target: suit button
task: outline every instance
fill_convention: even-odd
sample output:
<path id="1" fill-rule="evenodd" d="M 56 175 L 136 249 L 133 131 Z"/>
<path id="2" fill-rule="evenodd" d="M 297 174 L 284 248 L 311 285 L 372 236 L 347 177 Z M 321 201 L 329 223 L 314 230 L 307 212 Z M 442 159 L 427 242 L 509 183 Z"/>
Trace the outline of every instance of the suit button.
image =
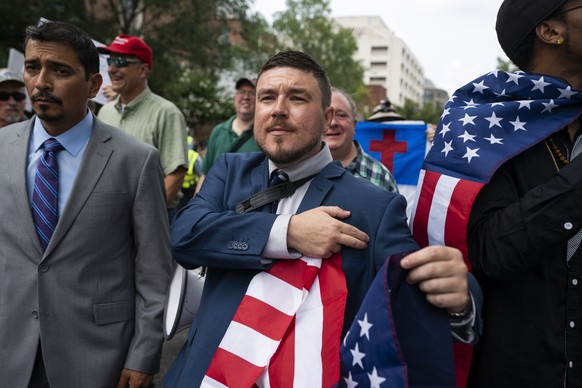
<path id="1" fill-rule="evenodd" d="M 573 224 L 570 222 L 566 222 L 564 225 L 564 229 L 569 230 L 571 230 L 573 228 Z"/>
<path id="2" fill-rule="evenodd" d="M 39 271 L 45 273 L 49 270 L 49 266 L 45 264 L 41 264 L 39 267 Z"/>
<path id="3" fill-rule="evenodd" d="M 246 251 L 247 249 L 248 251 L 248 244 L 246 243 L 242 243 L 241 245 L 241 249 Z"/>
<path id="4" fill-rule="evenodd" d="M 39 316 L 38 312 L 34 310 L 33 312 L 32 310 L 32 315 L 34 319 L 38 319 L 39 317 Z"/>
<path id="5" fill-rule="evenodd" d="M 233 242 L 231 241 L 230 240 L 227 244 L 227 248 L 229 249 L 233 249 Z"/>

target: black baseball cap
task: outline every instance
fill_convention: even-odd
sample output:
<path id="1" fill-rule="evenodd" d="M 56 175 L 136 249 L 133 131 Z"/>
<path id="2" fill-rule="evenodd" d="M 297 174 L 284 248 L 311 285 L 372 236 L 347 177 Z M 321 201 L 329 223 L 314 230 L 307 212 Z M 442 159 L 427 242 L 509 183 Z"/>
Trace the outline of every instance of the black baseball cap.
<path id="1" fill-rule="evenodd" d="M 241 78 L 236 81 L 235 88 L 237 91 L 241 86 L 245 85 L 248 85 L 252 87 L 252 88 L 256 88 L 255 84 L 251 79 L 242 77 L 244 78 Z"/>
<path id="2" fill-rule="evenodd" d="M 514 51 L 528 34 L 535 29 L 538 24 L 549 17 L 564 4 L 568 0 L 504 0 L 497 14 L 496 29 L 499 43 L 506 54 L 510 57 Z"/>

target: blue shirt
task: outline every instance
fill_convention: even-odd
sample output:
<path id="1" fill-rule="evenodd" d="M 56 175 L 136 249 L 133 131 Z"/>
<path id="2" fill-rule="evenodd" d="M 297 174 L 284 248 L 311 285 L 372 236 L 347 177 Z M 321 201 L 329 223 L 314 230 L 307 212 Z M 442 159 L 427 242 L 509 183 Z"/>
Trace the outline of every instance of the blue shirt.
<path id="1" fill-rule="evenodd" d="M 71 190 L 86 149 L 89 140 L 93 130 L 94 116 L 91 114 L 87 114 L 84 119 L 71 128 L 55 138 L 65 149 L 57 153 L 57 160 L 59 168 L 59 181 L 58 212 L 60 217 L 62 213 Z M 44 151 L 41 146 L 45 141 L 53 136 L 49 135 L 44 128 L 40 120 L 35 115 L 28 151 L 27 180 L 27 188 L 29 201 L 32 203 L 32 196 L 35 176 L 37 169 L 37 164 Z"/>

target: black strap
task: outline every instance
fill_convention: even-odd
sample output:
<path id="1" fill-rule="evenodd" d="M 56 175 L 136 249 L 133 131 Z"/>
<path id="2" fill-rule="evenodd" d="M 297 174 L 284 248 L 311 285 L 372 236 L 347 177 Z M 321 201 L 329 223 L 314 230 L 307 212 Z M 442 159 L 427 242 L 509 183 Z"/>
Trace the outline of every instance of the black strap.
<path id="1" fill-rule="evenodd" d="M 265 205 L 270 203 L 292 195 L 296 190 L 298 188 L 313 178 L 318 174 L 315 174 L 299 180 L 286 182 L 268 188 L 263 190 L 240 202 L 236 206 L 236 212 L 242 214 L 255 210 Z"/>
<path id="2" fill-rule="evenodd" d="M 233 153 L 238 151 L 246 141 L 250 139 L 253 135 L 253 130 L 251 129 L 247 129 L 237 140 L 232 146 L 229 151 L 229 152 Z"/>

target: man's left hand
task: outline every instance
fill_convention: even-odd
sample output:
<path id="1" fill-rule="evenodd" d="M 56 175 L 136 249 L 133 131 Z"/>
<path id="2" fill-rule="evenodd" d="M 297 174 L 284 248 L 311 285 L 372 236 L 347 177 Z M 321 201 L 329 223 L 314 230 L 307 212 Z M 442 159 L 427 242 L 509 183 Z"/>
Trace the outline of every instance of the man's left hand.
<path id="1" fill-rule="evenodd" d="M 126 388 L 128 387 L 133 388 L 148 388 L 151 384 L 153 379 L 153 375 L 124 368 L 122 371 L 120 379 L 117 388 Z"/>
<path id="2" fill-rule="evenodd" d="M 425 293 L 428 301 L 435 306 L 447 309 L 450 313 L 462 312 L 470 302 L 467 275 L 468 271 L 461 252 L 457 249 L 443 246 L 429 246 L 415 252 L 402 259 L 401 266 L 410 271 L 407 277 L 408 282 L 412 284 L 418 284 L 421 291 Z"/>

